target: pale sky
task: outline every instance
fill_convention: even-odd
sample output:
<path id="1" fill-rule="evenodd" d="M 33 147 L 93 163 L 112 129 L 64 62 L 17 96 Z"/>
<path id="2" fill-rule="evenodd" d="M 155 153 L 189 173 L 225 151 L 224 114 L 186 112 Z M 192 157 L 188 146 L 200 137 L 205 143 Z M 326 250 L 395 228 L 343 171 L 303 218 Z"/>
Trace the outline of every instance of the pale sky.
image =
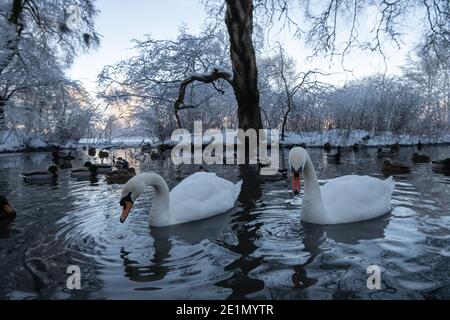
<path id="1" fill-rule="evenodd" d="M 94 92 L 96 88 L 96 82 L 97 75 L 105 65 L 113 64 L 134 54 L 130 40 L 135 39 L 143 39 L 144 34 L 151 34 L 154 39 L 173 39 L 177 36 L 179 27 L 184 23 L 192 33 L 198 33 L 204 23 L 205 15 L 204 8 L 199 0 L 128 0 L 97 0 L 97 6 L 100 11 L 97 21 L 97 30 L 102 36 L 101 46 L 97 51 L 79 56 L 69 71 L 69 76 L 82 82 L 90 92 Z M 347 80 L 364 76 L 377 72 L 384 72 L 385 68 L 382 58 L 377 54 L 371 54 L 367 52 L 357 52 L 346 58 L 345 66 L 354 70 L 353 74 L 344 72 L 338 58 L 331 64 L 328 59 L 318 58 L 313 61 L 305 62 L 308 52 L 299 39 L 293 39 L 288 31 L 270 37 L 282 42 L 289 55 L 297 60 L 299 69 L 303 71 L 316 68 L 333 74 L 322 80 L 336 84 L 340 84 Z M 398 67 L 404 64 L 406 54 L 411 48 L 410 44 L 404 44 L 400 50 L 392 45 L 385 45 L 388 67 L 387 73 L 400 73 Z M 367 25 L 358 26 L 361 34 L 368 30 L 371 18 L 376 9 L 370 8 L 367 11 Z M 418 35 L 410 33 L 405 39 L 407 43 Z"/>

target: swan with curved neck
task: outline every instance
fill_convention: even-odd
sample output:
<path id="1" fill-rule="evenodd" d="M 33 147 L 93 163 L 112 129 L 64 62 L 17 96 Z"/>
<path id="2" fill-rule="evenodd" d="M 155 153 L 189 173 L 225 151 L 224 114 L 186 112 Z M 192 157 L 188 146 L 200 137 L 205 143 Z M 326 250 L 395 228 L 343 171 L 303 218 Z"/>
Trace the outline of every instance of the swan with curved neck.
<path id="1" fill-rule="evenodd" d="M 160 227 L 195 221 L 208 218 L 218 214 L 223 213 L 233 208 L 241 189 L 242 181 L 235 184 L 229 181 L 219 177 L 215 173 L 205 172 L 198 172 L 185 179 L 169 192 L 169 188 L 164 180 L 160 175 L 153 173 L 144 173 L 137 175 L 131 179 L 125 184 L 121 194 L 120 204 L 123 208 L 122 213 L 120 218 L 120 222 L 125 222 L 135 202 L 147 188 L 151 186 L 155 191 L 152 200 L 152 205 L 150 213 L 150 225 Z"/>
<path id="2" fill-rule="evenodd" d="M 395 184 L 392 177 L 382 180 L 367 176 L 348 175 L 339 177 L 328 181 L 324 186 L 320 187 L 314 167 L 310 157 L 306 150 L 300 147 L 292 148 L 289 154 L 289 164 L 293 174 L 292 189 L 295 194 L 300 194 L 300 174 L 303 174 L 304 182 L 305 186 L 302 204 L 302 220 L 306 222 L 325 225 L 330 224 L 350 223 L 372 219 L 390 212 L 390 203 Z"/>

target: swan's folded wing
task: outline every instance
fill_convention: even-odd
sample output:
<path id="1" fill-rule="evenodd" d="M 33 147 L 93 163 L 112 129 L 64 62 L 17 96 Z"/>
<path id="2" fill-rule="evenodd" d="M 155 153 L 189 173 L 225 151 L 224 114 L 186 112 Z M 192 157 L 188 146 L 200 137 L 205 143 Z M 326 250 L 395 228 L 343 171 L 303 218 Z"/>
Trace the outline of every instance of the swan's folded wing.
<path id="1" fill-rule="evenodd" d="M 324 204 L 331 217 L 334 223 L 343 223 L 367 220 L 375 218 L 391 211 L 390 204 L 394 183 L 393 179 L 389 177 L 386 181 L 367 176 L 348 175 L 331 180 L 321 188 L 321 192 Z"/>
<path id="2" fill-rule="evenodd" d="M 174 188 L 170 194 L 170 207 L 171 215 L 175 217 L 179 223 L 198 220 L 208 218 L 227 211 L 233 208 L 238 194 L 237 187 L 240 191 L 240 184 L 235 184 L 225 179 L 219 177 L 214 173 L 202 172 L 198 172 L 185 179 Z"/>

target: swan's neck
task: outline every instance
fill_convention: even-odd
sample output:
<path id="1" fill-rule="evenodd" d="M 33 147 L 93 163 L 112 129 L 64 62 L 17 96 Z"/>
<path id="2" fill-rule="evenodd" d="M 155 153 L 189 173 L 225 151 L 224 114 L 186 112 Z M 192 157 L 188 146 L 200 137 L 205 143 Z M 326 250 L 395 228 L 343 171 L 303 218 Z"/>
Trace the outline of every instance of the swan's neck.
<path id="1" fill-rule="evenodd" d="M 327 214 L 322 198 L 319 184 L 315 170 L 312 162 L 308 154 L 303 170 L 304 184 L 305 186 L 303 199 L 302 204 L 302 220 L 313 223 Z"/>
<path id="2" fill-rule="evenodd" d="M 154 188 L 154 195 L 152 199 L 152 207 L 150 213 L 150 224 L 156 226 L 167 224 L 171 220 L 170 207 L 170 196 L 169 189 L 164 179 L 160 176 L 156 174 L 150 173 L 143 173 L 142 176 L 143 180 L 147 186 L 150 186 Z"/>

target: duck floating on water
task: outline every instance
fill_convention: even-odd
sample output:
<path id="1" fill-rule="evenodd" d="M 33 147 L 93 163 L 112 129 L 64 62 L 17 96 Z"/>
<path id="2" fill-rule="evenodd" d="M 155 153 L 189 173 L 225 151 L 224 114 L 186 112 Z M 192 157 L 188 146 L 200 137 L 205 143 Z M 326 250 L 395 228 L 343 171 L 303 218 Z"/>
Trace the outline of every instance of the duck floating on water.
<path id="1" fill-rule="evenodd" d="M 445 174 L 446 175 L 450 175 L 450 158 L 446 158 L 446 159 L 432 162 L 432 170 L 437 173 Z"/>
<path id="2" fill-rule="evenodd" d="M 391 159 L 387 158 L 388 159 L 384 159 L 383 163 L 382 168 L 383 173 L 387 175 L 394 174 L 404 174 L 409 173 L 411 172 L 411 168 L 405 164 L 397 162 L 395 162 Z"/>
<path id="3" fill-rule="evenodd" d="M 395 156 L 397 153 L 394 151 L 390 149 L 386 149 L 378 148 L 377 151 L 377 155 L 379 158 Z"/>
<path id="4" fill-rule="evenodd" d="M 115 168 L 120 169 L 128 169 L 129 167 L 129 162 L 126 160 L 120 157 L 116 159 L 118 160 L 113 159 L 113 164 Z"/>
<path id="5" fill-rule="evenodd" d="M 0 196 L 0 221 L 10 220 L 14 220 L 16 216 L 16 212 L 10 204 L 6 197 L 4 196 Z"/>
<path id="6" fill-rule="evenodd" d="M 336 162 L 340 161 L 342 155 L 341 150 L 342 149 L 341 146 L 338 146 L 337 148 L 337 152 L 334 154 L 329 154 L 327 155 L 327 159 L 330 161 L 336 161 Z"/>
<path id="7" fill-rule="evenodd" d="M 129 169 L 119 169 L 111 171 L 106 174 L 105 173 L 106 180 L 108 184 L 124 184 L 127 182 L 136 175 L 135 169 L 132 167 L 127 168 Z"/>
<path id="8" fill-rule="evenodd" d="M 411 158 L 412 162 L 417 163 L 427 163 L 431 162 L 431 157 L 425 154 L 414 153 Z"/>
<path id="9" fill-rule="evenodd" d="M 72 170 L 71 169 L 71 174 L 73 177 L 82 178 L 92 177 L 96 176 L 97 172 L 97 167 L 90 162 L 88 161 L 86 162 L 85 162 L 83 167 L 81 168 L 76 168 Z"/>
<path id="10" fill-rule="evenodd" d="M 47 171 L 33 171 L 25 172 L 20 174 L 24 181 L 29 182 L 47 182 L 56 180 L 58 176 L 57 171 L 58 173 L 58 169 L 56 165 L 51 165 L 48 169 Z"/>

